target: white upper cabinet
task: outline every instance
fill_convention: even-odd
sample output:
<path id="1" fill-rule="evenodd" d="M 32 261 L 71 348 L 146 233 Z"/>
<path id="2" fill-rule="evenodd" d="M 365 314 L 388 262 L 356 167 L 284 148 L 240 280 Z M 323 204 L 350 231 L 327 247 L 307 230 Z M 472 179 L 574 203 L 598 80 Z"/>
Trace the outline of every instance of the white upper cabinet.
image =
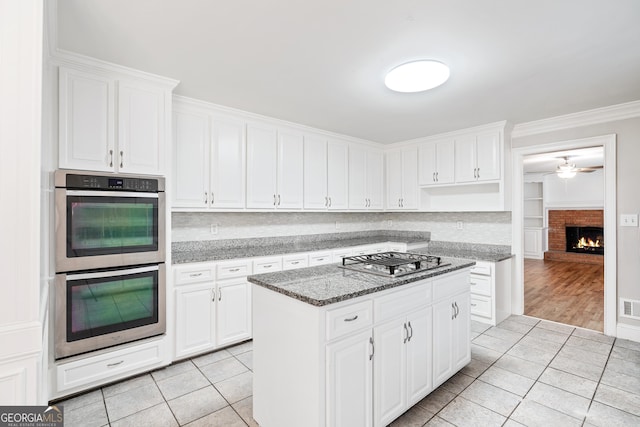
<path id="1" fill-rule="evenodd" d="M 211 169 L 210 173 L 211 179 L 210 195 L 209 199 L 211 208 L 243 208 L 245 197 L 245 126 L 243 122 L 225 118 L 213 117 L 211 129 L 212 133 L 211 144 Z"/>
<path id="2" fill-rule="evenodd" d="M 184 110 L 174 105 L 173 120 L 173 207 L 179 207 L 208 208 L 210 197 L 209 181 L 210 155 L 209 118 L 207 114 L 193 111 Z"/>
<path id="3" fill-rule="evenodd" d="M 388 152 L 386 155 L 387 187 L 386 208 L 392 210 L 418 209 L 418 169 L 417 148 L 405 148 L 405 149 Z"/>
<path id="4" fill-rule="evenodd" d="M 115 170 L 115 111 L 115 80 L 103 76 L 61 67 L 59 73 L 59 164 L 60 168 L 79 169 L 85 169 L 108 172 Z"/>
<path id="5" fill-rule="evenodd" d="M 245 123 L 230 118 L 215 116 L 205 110 L 193 108 L 176 103 L 173 116 L 173 208 L 217 209 L 244 208 L 245 168 Z"/>
<path id="6" fill-rule="evenodd" d="M 277 182 L 277 208 L 288 209 L 301 209 L 303 205 L 303 139 L 302 135 L 291 132 L 283 131 L 278 131 L 278 138 Z"/>
<path id="7" fill-rule="evenodd" d="M 64 168 L 110 172 L 161 174 L 165 173 L 165 161 L 167 122 L 170 116 L 171 86 L 136 78 L 132 79 L 111 71 L 98 72 L 68 67 L 59 67 L 59 167 Z"/>
<path id="8" fill-rule="evenodd" d="M 501 159 L 500 146 L 500 136 L 498 132 L 468 135 L 456 138 L 455 143 L 455 181 L 459 183 L 466 182 L 499 180 L 501 176 L 500 159 Z"/>
<path id="9" fill-rule="evenodd" d="M 383 209 L 383 155 L 382 151 L 362 146 L 352 145 L 349 149 L 349 209 Z"/>
<path id="10" fill-rule="evenodd" d="M 165 134 L 164 130 L 165 116 L 165 91 L 156 87 L 146 86 L 127 81 L 119 81 L 118 86 L 118 155 L 117 168 L 119 172 L 153 174 L 164 170 L 165 150 Z"/>
<path id="11" fill-rule="evenodd" d="M 419 166 L 419 185 L 428 185 L 449 184 L 454 182 L 454 143 L 453 139 L 443 139 L 445 140 L 431 141 L 420 144 L 418 152 Z"/>
<path id="12" fill-rule="evenodd" d="M 348 209 L 348 188 L 347 184 L 348 176 L 348 143 L 337 140 L 327 140 L 321 136 L 311 135 L 304 135 L 304 209 L 339 210 Z"/>
<path id="13" fill-rule="evenodd" d="M 251 124 L 247 126 L 247 199 L 246 204 L 247 208 L 263 208 L 272 209 L 276 207 L 277 201 L 277 161 L 278 155 L 277 150 L 278 142 L 275 128 L 264 126 Z"/>
<path id="14" fill-rule="evenodd" d="M 268 209 L 301 209 L 303 204 L 303 135 L 292 132 L 282 131 L 277 132 L 275 128 L 261 125 L 250 124 L 247 128 L 247 208 Z"/>

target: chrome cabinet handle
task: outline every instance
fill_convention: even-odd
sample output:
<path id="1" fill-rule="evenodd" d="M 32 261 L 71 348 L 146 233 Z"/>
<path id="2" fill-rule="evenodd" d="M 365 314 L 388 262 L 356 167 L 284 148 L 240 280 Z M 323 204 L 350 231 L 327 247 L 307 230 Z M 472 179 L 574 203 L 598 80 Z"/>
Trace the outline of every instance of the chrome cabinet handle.
<path id="1" fill-rule="evenodd" d="M 328 197 L 325 196 L 325 207 L 328 207 L 329 203 L 328 201 Z"/>
<path id="2" fill-rule="evenodd" d="M 276 196 L 274 193 L 273 198 L 273 206 L 276 206 L 276 199 L 277 201 Z"/>
<path id="3" fill-rule="evenodd" d="M 296 265 L 299 264 L 299 261 L 292 261 L 291 263 L 292 265 Z"/>
<path id="4" fill-rule="evenodd" d="M 479 180 L 480 176 L 480 168 L 477 168 L 477 177 Z"/>
<path id="5" fill-rule="evenodd" d="M 122 149 L 120 152 L 120 168 L 124 167 L 123 166 L 123 161 L 124 155 Z"/>
<path id="6" fill-rule="evenodd" d="M 120 360 L 120 361 L 108 364 L 107 365 L 108 368 L 110 368 L 121 365 L 124 361 L 125 360 Z"/>
<path id="7" fill-rule="evenodd" d="M 204 192 L 204 203 L 207 204 L 208 204 L 208 193 L 206 192 Z"/>
<path id="8" fill-rule="evenodd" d="M 455 308 L 453 303 L 451 303 L 452 311 L 452 315 L 451 319 L 453 320 L 455 317 Z"/>
<path id="9" fill-rule="evenodd" d="M 436 182 L 440 181 L 439 180 L 439 175 L 438 177 L 439 173 L 440 172 L 436 172 Z"/>
<path id="10" fill-rule="evenodd" d="M 404 322 L 403 326 L 405 333 L 404 340 L 403 338 L 403 343 L 406 344 L 408 340 L 409 333 L 407 328 L 407 324 L 405 323 Z"/>
<path id="11" fill-rule="evenodd" d="M 369 360 L 372 360 L 375 350 L 374 341 L 373 342 L 373 337 L 370 337 L 369 342 L 371 346 L 371 352 L 369 358 Z"/>
<path id="12" fill-rule="evenodd" d="M 278 199 L 277 204 L 279 207 L 281 203 L 281 197 L 278 193 L 277 201 Z"/>
<path id="13" fill-rule="evenodd" d="M 198 277 L 202 275 L 204 273 L 200 272 L 198 273 L 192 273 L 188 275 L 191 277 Z"/>
<path id="14" fill-rule="evenodd" d="M 476 286 L 478 284 L 475 282 L 470 282 L 471 287 L 472 286 Z"/>
<path id="15" fill-rule="evenodd" d="M 477 305 L 478 304 L 471 303 L 472 308 L 473 307 L 476 307 Z"/>
<path id="16" fill-rule="evenodd" d="M 412 327 L 410 321 L 407 323 L 409 330 L 409 334 L 408 339 L 409 343 L 413 335 L 413 332 Z"/>
<path id="17" fill-rule="evenodd" d="M 212 206 L 214 203 L 214 193 L 211 193 L 211 198 L 210 202 Z"/>
<path id="18" fill-rule="evenodd" d="M 270 268 L 274 265 L 270 264 L 266 264 L 268 265 L 263 265 L 263 268 Z"/>
<path id="19" fill-rule="evenodd" d="M 113 151 L 111 148 L 109 151 L 110 160 L 109 163 L 109 167 L 113 167 Z"/>
<path id="20" fill-rule="evenodd" d="M 329 202 L 328 207 L 331 207 L 332 206 L 332 202 L 331 197 L 328 198 Z"/>
<path id="21" fill-rule="evenodd" d="M 401 207 L 404 207 L 404 198 L 401 198 Z"/>
<path id="22" fill-rule="evenodd" d="M 233 268 L 228 271 L 232 272 L 236 272 L 240 270 L 240 268 Z"/>
<path id="23" fill-rule="evenodd" d="M 432 176 L 433 183 L 434 182 L 436 182 L 436 173 L 434 172 Z"/>
<path id="24" fill-rule="evenodd" d="M 344 321 L 347 322 L 351 322 L 356 320 L 357 318 L 358 320 L 358 315 L 356 315 L 350 318 L 345 318 Z"/>
<path id="25" fill-rule="evenodd" d="M 218 292 L 218 301 L 221 301 L 222 295 L 222 289 L 219 289 Z"/>
<path id="26" fill-rule="evenodd" d="M 215 289 L 212 288 L 211 291 L 212 298 L 211 299 L 212 302 L 215 302 L 216 298 L 216 293 Z"/>

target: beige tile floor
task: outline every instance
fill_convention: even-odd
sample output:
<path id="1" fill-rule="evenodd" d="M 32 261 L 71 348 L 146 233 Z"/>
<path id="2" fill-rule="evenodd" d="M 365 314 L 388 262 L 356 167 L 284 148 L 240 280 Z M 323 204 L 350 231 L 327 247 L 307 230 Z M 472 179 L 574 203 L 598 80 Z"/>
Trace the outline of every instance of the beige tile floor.
<path id="1" fill-rule="evenodd" d="M 395 426 L 640 426 L 640 343 L 611 338 L 595 332 L 524 316 L 513 316 L 493 328 L 472 321 L 472 361 L 466 367 L 395 421 Z M 65 426 L 208 426 L 257 426 L 252 417 L 252 343 L 246 343 L 204 355 L 60 402 L 65 408 Z"/>

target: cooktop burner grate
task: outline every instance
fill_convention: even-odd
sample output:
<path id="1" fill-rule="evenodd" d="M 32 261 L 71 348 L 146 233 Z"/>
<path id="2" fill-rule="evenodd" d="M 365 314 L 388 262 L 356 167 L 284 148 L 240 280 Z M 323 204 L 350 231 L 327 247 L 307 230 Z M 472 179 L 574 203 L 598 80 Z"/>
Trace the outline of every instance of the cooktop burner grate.
<path id="1" fill-rule="evenodd" d="M 342 264 L 341 268 L 390 277 L 397 277 L 420 272 L 449 265 L 447 262 L 445 265 L 440 257 L 422 254 L 398 252 L 384 252 L 353 256 L 343 258 Z"/>

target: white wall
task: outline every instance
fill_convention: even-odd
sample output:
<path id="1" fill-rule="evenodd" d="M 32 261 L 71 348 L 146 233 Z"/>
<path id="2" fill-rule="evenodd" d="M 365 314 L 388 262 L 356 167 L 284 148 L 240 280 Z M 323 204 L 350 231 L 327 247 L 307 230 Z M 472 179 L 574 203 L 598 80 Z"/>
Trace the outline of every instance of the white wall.
<path id="1" fill-rule="evenodd" d="M 545 206 L 551 208 L 555 207 L 564 208 L 603 208 L 604 204 L 604 175 L 602 170 L 598 170 L 590 173 L 578 173 L 575 177 L 568 179 L 559 178 L 556 174 L 550 174 L 545 176 L 543 180 L 543 194 Z"/>
<path id="2" fill-rule="evenodd" d="M 40 155 L 43 8 L 42 0 L 0 0 L 0 140 L 2 147 L 0 158 L 0 237 L 1 241 L 0 266 L 2 281 L 0 288 L 0 405 L 33 405 L 39 403 L 41 375 L 38 371 L 42 345 L 42 327 L 39 314 L 40 232 Z"/>
<path id="3" fill-rule="evenodd" d="M 397 230 L 430 231 L 432 240 L 478 243 L 509 245 L 511 241 L 511 212 L 490 212 L 432 213 L 334 213 L 327 212 L 311 213 L 296 213 L 266 212 L 264 213 L 174 213 L 172 219 L 172 241 L 208 240 L 298 235 L 360 231 L 367 230 Z M 211 234 L 211 224 L 217 224 L 217 234 Z M 458 221 L 462 222 L 462 229 L 457 229 Z"/>
<path id="4" fill-rule="evenodd" d="M 617 138 L 617 215 L 625 214 L 640 213 L 640 168 L 638 164 L 640 157 L 640 118 L 629 119 L 538 134 L 512 139 L 512 144 L 514 148 L 578 139 L 615 133 Z M 617 236 L 617 297 L 640 300 L 640 227 L 621 227 L 618 219 Z M 640 321 L 619 317 L 618 322 L 640 327 Z"/>

